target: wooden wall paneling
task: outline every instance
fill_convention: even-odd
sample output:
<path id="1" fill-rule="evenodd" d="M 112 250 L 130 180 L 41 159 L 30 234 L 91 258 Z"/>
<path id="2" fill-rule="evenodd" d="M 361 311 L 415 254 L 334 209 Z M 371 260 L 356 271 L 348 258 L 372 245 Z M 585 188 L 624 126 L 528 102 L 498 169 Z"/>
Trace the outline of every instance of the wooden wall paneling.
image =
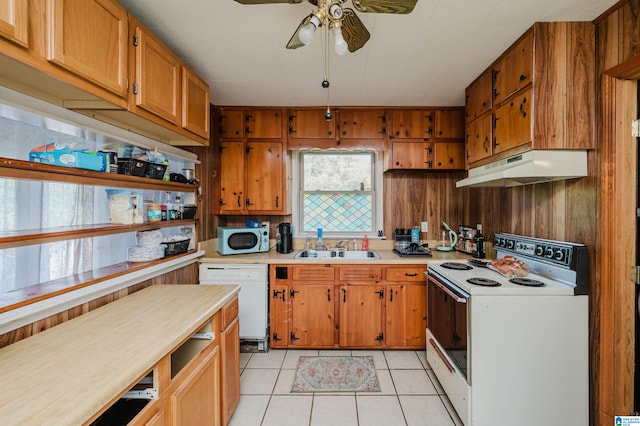
<path id="1" fill-rule="evenodd" d="M 628 1 L 622 6 L 619 21 L 622 37 L 620 40 L 620 53 L 619 62 L 621 63 L 630 60 L 635 56 L 640 55 L 640 3 L 637 1 Z"/>

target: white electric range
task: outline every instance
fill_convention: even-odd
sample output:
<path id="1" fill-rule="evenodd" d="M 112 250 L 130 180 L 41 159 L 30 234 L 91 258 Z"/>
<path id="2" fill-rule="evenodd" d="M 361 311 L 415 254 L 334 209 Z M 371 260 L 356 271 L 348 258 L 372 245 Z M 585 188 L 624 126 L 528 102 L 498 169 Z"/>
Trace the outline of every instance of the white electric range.
<path id="1" fill-rule="evenodd" d="M 526 263 L 531 270 L 524 283 L 514 283 L 496 271 L 478 265 L 478 260 L 463 262 L 429 261 L 428 266 L 427 302 L 428 306 L 427 358 L 458 414 L 465 425 L 487 426 L 588 424 L 588 253 L 584 245 L 498 233 L 493 242 L 499 258 L 512 255 Z"/>

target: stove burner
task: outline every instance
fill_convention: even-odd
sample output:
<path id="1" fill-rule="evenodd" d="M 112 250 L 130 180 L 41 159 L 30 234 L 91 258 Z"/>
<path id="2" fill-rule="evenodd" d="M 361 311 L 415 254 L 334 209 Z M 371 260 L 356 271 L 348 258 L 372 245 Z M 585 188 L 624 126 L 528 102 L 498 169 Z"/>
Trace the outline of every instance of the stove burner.
<path id="1" fill-rule="evenodd" d="M 538 280 L 531 279 L 527 278 L 516 277 L 509 280 L 512 283 L 519 285 L 535 287 L 542 287 L 546 286 L 546 284 Z"/>
<path id="2" fill-rule="evenodd" d="M 446 262 L 441 264 L 442 267 L 447 269 L 458 270 L 469 270 L 473 269 L 472 267 L 466 264 L 455 262 Z"/>
<path id="3" fill-rule="evenodd" d="M 474 285 L 493 287 L 499 286 L 502 285 L 498 282 L 494 280 L 483 278 L 469 278 L 471 279 L 467 279 L 467 282 Z"/>

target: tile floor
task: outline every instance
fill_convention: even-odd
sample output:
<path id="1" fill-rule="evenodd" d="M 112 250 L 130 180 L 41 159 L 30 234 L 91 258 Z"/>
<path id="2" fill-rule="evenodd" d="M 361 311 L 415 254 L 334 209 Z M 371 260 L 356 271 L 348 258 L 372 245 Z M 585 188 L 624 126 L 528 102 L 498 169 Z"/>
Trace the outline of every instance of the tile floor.
<path id="1" fill-rule="evenodd" d="M 424 351 L 391 351 L 333 350 L 329 351 L 305 350 L 284 350 L 272 349 L 267 353 L 240 353 L 241 364 L 240 401 L 230 421 L 230 426 L 299 426 L 312 425 L 349 426 L 353 425 L 368 426 L 382 425 L 387 426 L 415 425 L 438 426 L 462 425 L 427 362 Z M 293 382 L 298 360 L 300 355 L 311 356 L 373 356 L 382 392 L 350 392 L 295 394 L 290 392 Z"/>

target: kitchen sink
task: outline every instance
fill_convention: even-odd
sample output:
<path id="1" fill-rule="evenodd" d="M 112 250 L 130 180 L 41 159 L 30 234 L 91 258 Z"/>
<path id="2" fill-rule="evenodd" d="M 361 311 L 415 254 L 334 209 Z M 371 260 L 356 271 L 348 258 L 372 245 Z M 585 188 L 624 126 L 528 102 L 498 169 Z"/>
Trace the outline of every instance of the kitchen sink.
<path id="1" fill-rule="evenodd" d="M 355 251 L 333 250 L 322 251 L 310 250 L 302 250 L 294 255 L 294 259 L 321 259 L 344 260 L 369 260 L 380 259 L 380 255 L 374 251 Z"/>

